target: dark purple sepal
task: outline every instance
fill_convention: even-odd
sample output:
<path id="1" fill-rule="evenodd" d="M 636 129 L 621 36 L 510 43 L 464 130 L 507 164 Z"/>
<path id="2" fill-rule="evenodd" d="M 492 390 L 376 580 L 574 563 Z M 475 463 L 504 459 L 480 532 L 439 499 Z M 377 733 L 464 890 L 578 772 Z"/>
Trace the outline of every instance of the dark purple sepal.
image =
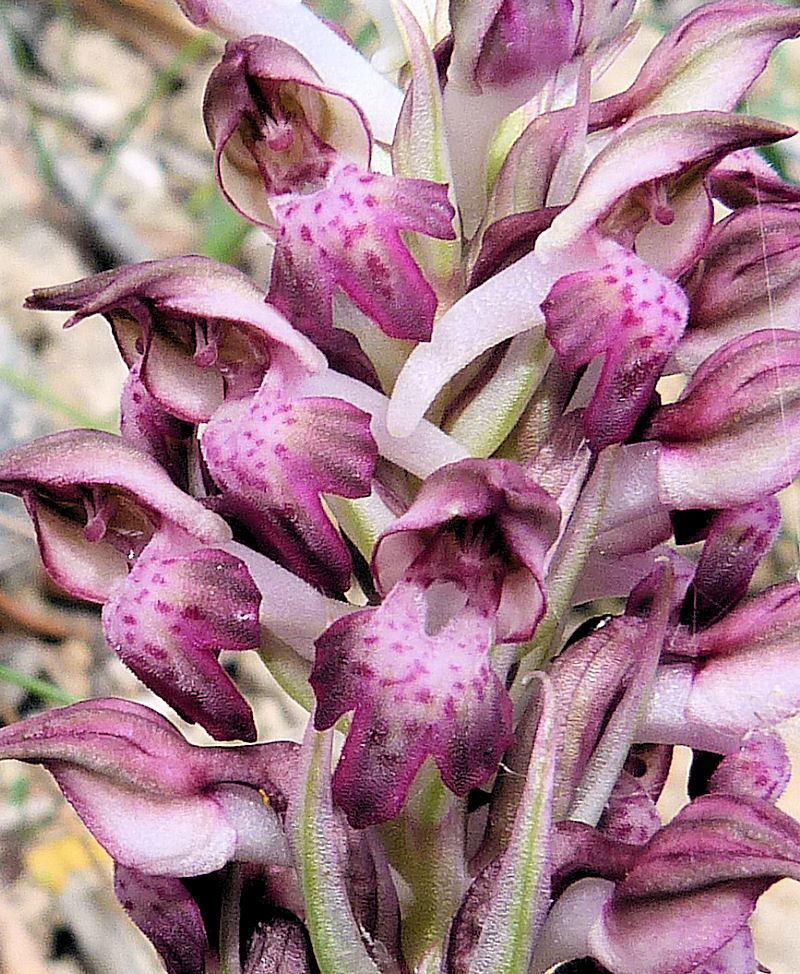
<path id="1" fill-rule="evenodd" d="M 800 469 L 800 334 L 784 329 L 764 329 L 739 338 L 715 352 L 698 369 L 678 400 L 655 411 L 644 435 L 661 443 L 658 458 L 658 489 L 662 502 L 673 508 L 723 508 L 747 504 L 789 485 Z"/>
<path id="2" fill-rule="evenodd" d="M 338 287 L 390 337 L 418 341 L 430 339 L 437 302 L 436 295 L 400 236 L 401 231 L 418 233 L 444 240 L 455 239 L 452 223 L 454 212 L 444 185 L 423 180 L 403 179 L 364 171 L 353 165 L 345 165 L 334 172 L 325 186 L 313 194 L 289 194 L 274 203 L 278 231 L 268 299 L 301 331 L 324 341 L 333 329 L 333 294 Z"/>
<path id="3" fill-rule="evenodd" d="M 200 723 L 215 739 L 255 741 L 256 731 L 252 710 L 218 660 L 221 650 L 257 650 L 262 642 L 258 617 L 261 595 L 242 560 L 219 549 L 198 547 L 189 538 L 160 533 L 145 548 L 124 583 L 105 604 L 102 614 L 104 634 L 114 652 L 138 677 L 188 721 Z"/>
<path id="4" fill-rule="evenodd" d="M 114 886 L 117 897 L 131 919 L 153 944 L 169 974 L 205 974 L 208 941 L 200 908 L 178 877 L 148 875 L 138 870 L 115 864 Z"/>
<path id="5" fill-rule="evenodd" d="M 676 360 L 685 371 L 692 371 L 710 354 L 734 339 L 759 328 L 773 327 L 795 329 L 800 311 L 800 210 L 787 206 L 758 202 L 737 211 L 716 225 L 702 254 L 698 271 L 687 276 L 687 289 L 692 303 L 688 327 L 675 353 Z"/>
<path id="6" fill-rule="evenodd" d="M 731 153 L 709 170 L 706 179 L 712 195 L 731 209 L 760 204 L 787 203 L 800 203 L 800 187 L 783 179 L 757 151 L 745 148 Z"/>
<path id="7" fill-rule="evenodd" d="M 95 430 L 71 430 L 38 439 L 0 456 L 0 489 L 22 497 L 35 526 L 42 559 L 50 575 L 71 594 L 95 602 L 105 602 L 125 579 L 132 564 L 157 531 L 167 527 L 179 529 L 203 544 L 220 544 L 231 540 L 230 527 L 218 516 L 178 488 L 158 461 L 125 442 L 122 438 Z"/>
<path id="8" fill-rule="evenodd" d="M 498 856 L 480 871 L 471 884 L 452 922 L 448 937 L 444 971 L 448 974 L 470 974 L 472 969 L 471 962 L 496 890 L 498 876 L 503 864 L 502 856 Z"/>
<path id="9" fill-rule="evenodd" d="M 474 289 L 533 250 L 539 234 L 546 230 L 563 207 L 545 207 L 531 212 L 513 213 L 499 219 L 489 225 L 481 237 L 479 250 L 468 279 L 468 290 Z"/>
<path id="10" fill-rule="evenodd" d="M 570 58 L 575 44 L 575 30 L 573 26 L 573 6 L 571 0 L 537 0 L 533 3 L 525 3 L 518 0 L 483 0 L 477 3 L 453 3 L 451 11 L 455 46 L 453 56 L 456 68 L 456 83 L 469 85 L 479 92 L 485 87 L 499 89 L 523 86 L 525 94 L 520 98 L 520 105 L 564 63 Z"/>
<path id="11" fill-rule="evenodd" d="M 741 507 L 718 512 L 713 519 L 691 584 L 686 594 L 680 615 L 680 621 L 694 631 L 709 626 L 729 612 L 745 595 L 754 572 L 761 559 L 769 550 L 777 537 L 781 522 L 780 506 L 775 498 L 771 496 Z"/>
<path id="12" fill-rule="evenodd" d="M 495 772 L 501 756 L 513 738 L 511 700 L 490 666 L 489 653 L 493 643 L 493 620 L 489 605 L 496 604 L 499 587 L 496 578 L 470 579 L 471 585 L 448 580 L 441 593 L 435 579 L 415 579 L 412 567 L 407 578 L 395 586 L 379 608 L 360 611 L 337 621 L 316 641 L 317 653 L 310 680 L 318 701 L 314 725 L 321 731 L 330 727 L 348 710 L 356 711 L 333 781 L 334 795 L 355 828 L 393 819 L 400 811 L 413 778 L 427 757 L 433 757 L 448 788 L 460 796 L 486 782 Z M 436 617 L 441 608 L 429 604 L 430 590 L 454 603 L 444 625 Z"/>
<path id="13" fill-rule="evenodd" d="M 154 457 L 169 474 L 173 481 L 185 491 L 188 486 L 188 462 L 191 439 L 195 426 L 168 413 L 148 391 L 141 379 L 140 364 L 136 363 L 131 369 L 122 391 L 120 407 L 120 432 L 123 440 L 137 449 Z"/>
<path id="14" fill-rule="evenodd" d="M 278 782 L 283 775 L 294 788 L 296 746 L 283 742 L 242 748 L 198 747 L 189 744 L 169 722 L 145 706 L 122 700 L 96 699 L 41 714 L 0 730 L 0 757 L 44 764 L 87 827 L 115 861 L 148 874 L 184 877 L 214 872 L 230 860 L 288 866 L 288 850 L 280 818 L 287 798 Z"/>
<path id="15" fill-rule="evenodd" d="M 420 489 L 411 507 L 382 534 L 375 546 L 372 562 L 373 573 L 380 592 L 388 592 L 437 534 L 448 530 L 464 533 L 464 547 L 485 545 L 487 552 L 499 552 L 504 564 L 501 599 L 497 617 L 497 641 L 523 641 L 529 639 L 545 610 L 543 567 L 545 555 L 557 536 L 561 511 L 550 495 L 516 462 L 496 459 L 467 459 L 441 468 L 429 476 Z"/>
<path id="16" fill-rule="evenodd" d="M 287 912 L 275 912 L 269 917 L 258 922 L 249 938 L 245 957 L 242 966 L 242 974 L 319 974 L 319 969 L 316 962 L 306 929 L 297 917 Z"/>
<path id="17" fill-rule="evenodd" d="M 767 656 L 771 649 L 789 653 L 796 639 L 796 634 L 800 625 L 800 585 L 794 580 L 767 589 L 743 603 L 709 628 L 694 635 L 689 644 L 690 654 L 702 657 L 724 657 L 753 649 Z"/>
<path id="18" fill-rule="evenodd" d="M 103 314 L 111 325 L 122 356 L 129 368 L 139 362 L 141 379 L 152 396 L 172 415 L 191 422 L 206 421 L 227 396 L 241 396 L 254 392 L 275 357 L 303 372 L 319 371 L 326 365 L 320 353 L 266 302 L 264 293 L 240 272 L 204 257 L 190 256 L 131 265 L 68 284 L 35 291 L 26 303 L 29 308 L 72 311 L 67 327 L 94 313 Z"/>
<path id="19" fill-rule="evenodd" d="M 791 777 L 791 761 L 782 739 L 775 731 L 756 731 L 748 735 L 738 749 L 725 756 L 711 776 L 708 783 L 708 791 L 722 794 L 752 796 L 774 804 L 783 793 Z"/>
<path id="20" fill-rule="evenodd" d="M 567 817 L 581 779 L 616 706 L 620 704 L 621 689 L 634 682 L 639 667 L 646 622 L 630 615 L 612 619 L 567 647 L 555 660 L 550 669 L 560 724 L 559 766 L 556 779 L 555 820 Z"/>
<path id="21" fill-rule="evenodd" d="M 546 323 L 546 335 L 555 348 L 562 369 L 574 372 L 600 354 L 604 355 L 603 368 L 584 417 L 586 435 L 593 449 L 598 450 L 628 437 L 651 398 L 665 361 L 682 334 L 688 315 L 689 306 L 685 295 L 676 284 L 650 268 L 634 254 L 617 245 L 606 243 L 609 261 L 597 270 L 575 272 L 558 279 L 542 305 Z"/>
<path id="22" fill-rule="evenodd" d="M 570 58 L 575 43 L 572 0 L 537 0 L 533 3 L 522 0 L 495 0 L 495 2 L 475 5 L 490 12 L 491 19 L 480 41 L 480 49 L 474 64 L 474 79 L 478 86 L 509 86 L 538 76 L 541 81 L 554 74 L 560 66 Z M 457 23 L 454 27 L 457 44 L 460 39 Z"/>
<path id="23" fill-rule="evenodd" d="M 349 498 L 368 496 L 372 477 L 378 450 L 370 432 L 370 416 L 346 401 L 330 397 L 289 398 L 269 377 L 252 398 L 228 402 L 217 411 L 203 433 L 201 448 L 211 475 L 222 490 L 221 509 L 237 518 L 269 555 L 301 577 L 325 591 L 343 593 L 350 585 L 351 560 L 347 547 L 323 508 L 319 495 L 326 492 Z"/>
<path id="24" fill-rule="evenodd" d="M 763 70 L 774 47 L 779 43 L 800 33 L 800 15 L 795 11 L 758 0 L 724 0 L 705 5 L 684 18 L 663 38 L 650 55 L 633 84 L 626 91 L 593 104 L 591 118 L 592 128 L 617 126 L 633 117 L 706 109 L 732 111 L 748 88 Z M 728 63 L 729 69 L 723 72 L 719 70 L 719 63 Z"/>

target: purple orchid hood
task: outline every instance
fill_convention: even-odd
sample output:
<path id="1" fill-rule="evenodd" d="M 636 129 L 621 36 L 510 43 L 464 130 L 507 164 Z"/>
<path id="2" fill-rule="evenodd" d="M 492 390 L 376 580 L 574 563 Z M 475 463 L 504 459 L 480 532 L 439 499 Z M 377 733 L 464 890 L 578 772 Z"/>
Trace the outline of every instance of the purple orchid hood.
<path id="1" fill-rule="evenodd" d="M 657 409 L 644 435 L 661 443 L 658 459 L 659 495 L 662 502 L 677 509 L 737 506 L 788 486 L 800 470 L 795 426 L 797 422 L 798 352 L 800 345 L 796 332 L 783 329 L 755 331 L 724 346 L 708 358 L 695 373 L 677 402 Z M 746 472 L 732 465 L 731 458 L 747 454 L 751 459 Z"/>
<path id="2" fill-rule="evenodd" d="M 257 612 L 262 597 L 241 560 L 217 548 L 231 539 L 230 529 L 223 519 L 180 490 L 153 458 L 135 450 L 118 437 L 89 430 L 56 434 L 4 455 L 0 470 L 0 485 L 23 498 L 34 522 L 42 558 L 52 577 L 74 596 L 103 603 L 104 632 L 119 658 L 146 684 L 161 694 L 189 721 L 199 721 L 217 738 L 254 740 L 256 732 L 251 710 L 218 661 L 220 651 L 257 649 L 261 643 Z"/>
<path id="3" fill-rule="evenodd" d="M 286 375 L 314 373 L 326 368 L 324 357 L 265 302 L 265 295 L 241 273 L 202 257 L 186 257 L 145 263 L 102 273 L 73 283 L 35 291 L 26 302 L 31 309 L 73 311 L 65 326 L 69 327 L 92 314 L 101 313 L 108 319 L 122 356 L 130 369 L 136 367 L 147 391 L 169 415 L 191 422 L 206 422 L 224 399 L 245 396 L 256 391 L 269 367 L 277 364 Z"/>
<path id="4" fill-rule="evenodd" d="M 0 752 L 3 757 L 43 764 L 50 770 L 82 819 L 115 860 L 129 867 L 160 875 L 189 876 L 211 872 L 234 860 L 285 865 L 289 862 L 287 845 L 280 826 L 279 811 L 285 811 L 287 797 L 280 783 L 283 774 L 290 781 L 297 747 L 287 742 L 240 749 L 202 748 L 191 745 L 164 718 L 145 707 L 123 700 L 91 700 L 46 714 L 0 731 Z M 127 809 L 125 816 L 117 814 L 121 804 Z"/>

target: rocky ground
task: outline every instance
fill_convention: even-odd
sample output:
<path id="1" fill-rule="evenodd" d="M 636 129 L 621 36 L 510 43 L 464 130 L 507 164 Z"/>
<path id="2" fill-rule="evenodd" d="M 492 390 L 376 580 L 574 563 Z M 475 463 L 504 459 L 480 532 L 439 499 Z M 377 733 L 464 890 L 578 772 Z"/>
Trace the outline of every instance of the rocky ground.
<path id="1" fill-rule="evenodd" d="M 113 428 L 124 371 L 104 320 L 92 318 L 67 334 L 61 330 L 63 315 L 22 311 L 22 300 L 35 287 L 67 281 L 123 262 L 199 252 L 234 262 L 264 283 L 265 240 L 234 217 L 216 194 L 200 111 L 204 82 L 222 44 L 189 27 L 170 0 L 0 0 L 0 450 L 55 429 L 84 425 Z M 147 974 L 161 970 L 153 950 L 124 919 L 111 890 L 109 863 L 43 772 L 9 762 L 0 764 L 0 974 Z M 0 497 L 0 722 L 9 723 L 41 708 L 89 696 L 125 695 L 159 706 L 104 647 L 96 608 L 71 602 L 50 583 L 40 567 L 28 522 L 20 505 Z M 800 954 L 800 885 L 780 883 L 762 902 L 756 922 L 761 960 L 776 974 L 794 974 Z M 263 738 L 300 735 L 298 710 L 285 704 L 256 659 L 237 659 L 239 678 L 255 706 Z M 800 119 L 792 63 L 784 57 L 777 75 L 753 98 L 765 99 L 784 120 Z M 679 773 L 662 805 L 669 815 L 684 801 L 685 788 Z M 800 815 L 800 779 L 785 802 Z M 789 171 L 798 166 L 788 155 Z"/>

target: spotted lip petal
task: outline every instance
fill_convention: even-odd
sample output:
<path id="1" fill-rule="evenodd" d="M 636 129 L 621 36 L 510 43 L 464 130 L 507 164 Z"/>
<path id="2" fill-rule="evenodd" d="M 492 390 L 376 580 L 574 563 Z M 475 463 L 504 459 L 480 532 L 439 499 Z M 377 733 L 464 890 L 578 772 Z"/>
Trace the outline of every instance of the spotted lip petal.
<path id="1" fill-rule="evenodd" d="M 354 708 L 353 722 L 333 780 L 334 795 L 355 828 L 389 820 L 399 813 L 413 779 L 427 756 L 433 756 L 447 786 L 461 796 L 493 776 L 503 752 L 511 741 L 511 700 L 488 662 L 494 632 L 486 593 L 477 598 L 467 584 L 460 594 L 467 602 L 440 630 L 432 632 L 427 586 L 411 578 L 397 585 L 378 609 L 367 609 L 338 621 L 317 641 L 317 656 L 310 680 L 319 701 L 314 724 L 320 730 L 331 727 L 342 713 Z"/>
<path id="2" fill-rule="evenodd" d="M 242 560 L 218 549 L 198 547 L 189 539 L 162 532 L 145 548 L 124 583 L 103 607 L 103 629 L 110 646 L 128 667 L 187 721 L 200 723 L 215 739 L 255 741 L 256 728 L 250 707 L 218 661 L 220 650 L 258 650 L 261 640 L 258 613 L 261 597 Z"/>
<path id="3" fill-rule="evenodd" d="M 426 758 L 432 755 L 448 788 L 461 796 L 494 775 L 501 755 L 511 741 L 511 700 L 490 664 L 490 651 L 496 641 L 521 641 L 529 637 L 543 613 L 545 600 L 542 575 L 544 555 L 556 536 L 560 515 L 556 503 L 514 463 L 499 460 L 466 460 L 440 469 L 427 479 L 410 509 L 379 538 L 372 563 L 380 589 L 389 590 L 380 608 L 363 610 L 336 622 L 316 642 L 316 659 L 310 680 L 318 701 L 314 725 L 326 730 L 348 709 L 356 712 L 334 779 L 334 793 L 354 826 L 389 820 L 399 812 L 414 776 Z"/>
<path id="4" fill-rule="evenodd" d="M 212 872 L 231 860 L 288 865 L 288 850 L 279 819 L 286 806 L 286 796 L 279 782 L 283 774 L 292 781 L 295 746 L 284 742 L 243 748 L 203 748 L 190 745 L 168 721 L 142 705 L 120 700 L 98 699 L 42 714 L 0 730 L 0 757 L 42 764 L 51 772 L 83 821 L 114 859 L 124 865 L 157 875 L 189 876 Z"/>
<path id="5" fill-rule="evenodd" d="M 27 300 L 27 308 L 73 311 L 67 327 L 94 313 L 103 314 L 110 323 L 122 355 L 130 369 L 139 363 L 141 379 L 150 394 L 172 415 L 190 422 L 207 421 L 226 396 L 250 394 L 257 388 L 271 363 L 278 360 L 285 372 L 309 373 L 322 370 L 326 364 L 322 354 L 265 301 L 265 294 L 240 272 L 203 257 L 191 256 L 132 265 L 67 284 L 35 291 Z"/>
<path id="6" fill-rule="evenodd" d="M 269 294 L 270 301 L 303 331 L 325 343 L 333 329 L 332 298 L 337 286 L 390 337 L 421 341 L 430 339 L 438 299 L 400 237 L 400 231 L 411 231 L 446 240 L 455 239 L 452 224 L 454 214 L 445 185 L 364 172 L 349 164 L 336 173 L 325 188 L 306 196 L 292 196 L 274 205 L 279 229 Z"/>
<path id="7" fill-rule="evenodd" d="M 610 261 L 596 270 L 577 272 L 561 278 L 553 287 L 542 305 L 546 323 L 545 334 L 555 347 L 562 369 L 575 371 L 599 354 L 604 355 L 602 371 L 584 417 L 584 427 L 591 447 L 596 451 L 630 436 L 639 417 L 651 398 L 666 359 L 683 332 L 689 312 L 689 301 L 678 286 L 650 268 L 633 253 L 609 242 L 606 246 Z"/>
<path id="8" fill-rule="evenodd" d="M 303 578 L 326 591 L 342 593 L 350 586 L 351 561 L 347 548 L 321 504 L 320 495 L 327 492 L 350 498 L 368 496 L 378 451 L 369 429 L 370 416 L 341 399 L 318 397 L 288 399 L 268 379 L 252 399 L 232 401 L 218 410 L 204 431 L 201 447 L 211 475 L 224 492 L 221 502 L 226 512 L 236 517 L 264 547 L 267 553 Z"/>

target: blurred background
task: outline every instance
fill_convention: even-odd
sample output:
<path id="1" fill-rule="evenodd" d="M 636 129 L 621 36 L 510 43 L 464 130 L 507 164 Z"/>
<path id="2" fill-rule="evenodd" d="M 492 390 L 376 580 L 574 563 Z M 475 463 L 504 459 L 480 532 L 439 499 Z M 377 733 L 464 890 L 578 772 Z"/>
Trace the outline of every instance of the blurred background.
<path id="1" fill-rule="evenodd" d="M 0 451 L 56 429 L 83 426 L 115 430 L 120 388 L 125 372 L 105 321 L 91 318 L 67 333 L 62 330 L 64 315 L 23 311 L 23 301 L 33 288 L 69 281 L 115 265 L 195 252 L 237 265 L 264 285 L 269 243 L 223 203 L 213 181 L 210 151 L 202 125 L 201 108 L 204 83 L 222 49 L 222 41 L 191 27 L 171 0 L 0 0 Z M 155 974 L 163 969 L 149 944 L 126 920 L 112 893 L 109 857 L 92 840 L 44 771 L 5 761 L 0 764 L 0 974 Z M 29 523 L 20 504 L 0 494 L 0 724 L 10 723 L 41 709 L 93 696 L 122 695 L 167 710 L 120 665 L 101 639 L 98 608 L 68 600 L 41 570 Z M 760 960 L 776 974 L 795 974 L 800 966 L 800 887 L 785 880 L 763 898 L 755 922 Z M 229 664 L 255 709 L 262 739 L 300 737 L 303 715 L 278 692 L 254 654 L 241 654 Z M 800 125 L 800 42 L 778 49 L 767 76 L 748 97 L 749 112 Z M 644 28 L 608 85 L 620 90 L 663 31 L 694 4 L 677 2 L 654 4 L 643 13 Z M 330 0 L 316 9 L 345 25 L 364 50 L 375 42 L 375 28 L 342 0 Z M 783 579 L 798 570 L 797 537 L 786 536 L 758 582 Z M 668 817 L 685 801 L 685 759 L 677 769 L 661 806 Z M 790 178 L 800 178 L 800 155 L 794 140 L 773 159 Z M 800 773 L 782 804 L 800 817 Z M 788 492 L 789 523 L 799 524 L 797 498 Z M 200 730 L 183 727 L 191 740 L 208 740 Z"/>

